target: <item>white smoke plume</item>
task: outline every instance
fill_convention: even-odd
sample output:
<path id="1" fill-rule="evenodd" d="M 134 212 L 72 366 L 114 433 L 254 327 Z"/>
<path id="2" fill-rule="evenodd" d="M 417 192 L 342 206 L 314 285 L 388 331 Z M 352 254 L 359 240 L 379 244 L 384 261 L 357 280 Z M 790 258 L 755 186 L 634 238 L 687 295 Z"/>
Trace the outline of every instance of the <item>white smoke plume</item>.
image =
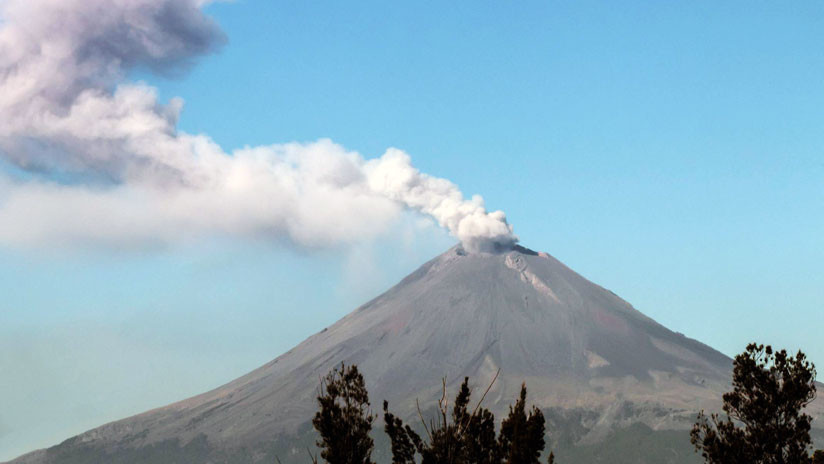
<path id="1" fill-rule="evenodd" d="M 390 148 L 383 156 L 369 160 L 326 139 L 307 144 L 294 143 L 248 148 L 227 153 L 207 136 L 186 134 L 175 127 L 183 104 L 178 98 L 162 105 L 152 87 L 125 82 L 128 71 L 137 68 L 168 74 L 183 71 L 200 55 L 211 52 L 225 42 L 221 30 L 199 9 L 204 0 L 0 0 L 0 244 L 109 244 L 122 247 L 164 244 L 212 234 L 287 240 L 301 246 L 320 247 L 352 242 L 384 231 L 404 207 L 430 215 L 473 252 L 509 248 L 518 241 L 502 212 L 487 212 L 480 196 L 467 200 L 452 182 L 418 172 L 404 152 Z"/>

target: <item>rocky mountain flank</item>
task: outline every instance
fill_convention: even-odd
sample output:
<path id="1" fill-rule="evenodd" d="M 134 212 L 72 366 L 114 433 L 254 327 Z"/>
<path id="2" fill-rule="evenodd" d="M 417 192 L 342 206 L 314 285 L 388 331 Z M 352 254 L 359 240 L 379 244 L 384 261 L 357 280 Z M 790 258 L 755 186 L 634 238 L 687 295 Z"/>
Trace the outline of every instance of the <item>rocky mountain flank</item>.
<path id="1" fill-rule="evenodd" d="M 375 411 L 386 398 L 395 412 L 418 424 L 415 401 L 431 406 L 440 395 L 443 376 L 452 394 L 466 375 L 478 389 L 484 389 L 500 368 L 500 375 L 484 402 L 500 419 L 515 398 L 522 382 L 527 382 L 530 400 L 543 409 L 548 419 L 549 440 L 561 462 L 697 462 L 686 433 L 699 410 L 720 408 L 720 395 L 730 387 L 731 359 L 706 345 L 669 330 L 644 315 L 616 295 L 582 277 L 551 256 L 518 246 L 508 252 L 468 254 L 458 245 L 420 267 L 394 287 L 262 367 L 213 391 L 91 430 L 50 449 L 37 451 L 11 462 L 18 464 L 69 463 L 207 463 L 308 462 L 307 448 L 316 438 L 309 422 L 314 411 L 319 377 L 341 362 L 358 364 L 366 379 Z M 388 462 L 381 421 L 376 422 L 376 460 Z"/>

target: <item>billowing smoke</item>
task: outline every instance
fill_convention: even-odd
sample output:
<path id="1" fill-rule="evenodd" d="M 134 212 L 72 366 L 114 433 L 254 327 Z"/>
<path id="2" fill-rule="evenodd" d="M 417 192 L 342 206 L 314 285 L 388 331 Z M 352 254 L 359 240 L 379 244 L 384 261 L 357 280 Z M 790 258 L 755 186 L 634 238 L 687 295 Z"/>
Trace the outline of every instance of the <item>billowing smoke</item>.
<path id="1" fill-rule="evenodd" d="M 136 68 L 175 74 L 189 67 L 195 58 L 220 46 L 225 39 L 217 26 L 199 10 L 203 0 L 0 0 L 0 173 L 0 234 L 0 242 L 10 244 L 100 244 L 139 246 L 168 243 L 208 235 L 221 235 L 285 239 L 302 246 L 319 247 L 357 241 L 385 230 L 405 207 L 429 215 L 473 252 L 511 247 L 517 240 L 502 212 L 487 212 L 480 196 L 467 200 L 452 182 L 418 172 L 404 152 L 392 148 L 379 158 L 367 159 L 327 140 L 246 148 L 227 154 L 207 136 L 185 134 L 176 128 L 183 102 L 177 99 L 162 105 L 152 87 L 124 82 L 128 71 Z"/>

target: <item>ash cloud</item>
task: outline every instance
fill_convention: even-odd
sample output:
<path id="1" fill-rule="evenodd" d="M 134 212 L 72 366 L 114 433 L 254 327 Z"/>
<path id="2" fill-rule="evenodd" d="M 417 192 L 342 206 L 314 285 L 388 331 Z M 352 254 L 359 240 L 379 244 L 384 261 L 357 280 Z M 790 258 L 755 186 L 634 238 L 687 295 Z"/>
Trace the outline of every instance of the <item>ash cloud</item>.
<path id="1" fill-rule="evenodd" d="M 384 232 L 404 208 L 431 216 L 472 251 L 492 251 L 513 246 L 517 240 L 502 211 L 487 212 L 480 196 L 466 199 L 454 183 L 419 172 L 404 152 L 391 148 L 379 158 L 367 159 L 328 140 L 246 148 L 227 153 L 206 135 L 187 134 L 176 129 L 183 101 L 160 102 L 153 87 L 124 80 L 129 70 L 142 67 L 163 73 L 178 73 L 190 67 L 198 57 L 218 49 L 226 40 L 221 30 L 200 10 L 204 0 L 0 0 L 0 157 L 26 175 L 0 174 L 0 243 L 35 246 L 46 245 L 109 244 L 117 247 L 160 245 L 211 235 L 285 239 L 303 247 L 322 247 L 354 242 Z"/>

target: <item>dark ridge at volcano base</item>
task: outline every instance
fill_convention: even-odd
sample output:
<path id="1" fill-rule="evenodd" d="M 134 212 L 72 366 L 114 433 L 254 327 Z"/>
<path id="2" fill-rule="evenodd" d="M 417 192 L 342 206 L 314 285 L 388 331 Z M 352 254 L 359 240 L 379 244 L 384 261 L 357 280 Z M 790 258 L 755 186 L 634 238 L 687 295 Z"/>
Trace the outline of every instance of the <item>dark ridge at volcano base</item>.
<path id="1" fill-rule="evenodd" d="M 591 283 L 549 255 L 517 246 L 504 253 L 466 253 L 458 246 L 423 265 L 391 289 L 262 367 L 211 392 L 94 429 L 52 448 L 21 457 L 14 463 L 178 463 L 272 463 L 277 455 L 284 464 L 309 462 L 305 447 L 313 448 L 315 435 L 309 422 L 316 408 L 314 399 L 318 378 L 343 361 L 358 364 L 364 374 L 375 411 L 385 398 L 407 423 L 418 424 L 414 400 L 432 406 L 440 396 L 441 378 L 447 376 L 447 387 L 453 395 L 464 376 L 469 376 L 475 388 L 484 388 L 500 368 L 501 374 L 484 403 L 500 420 L 514 401 L 522 381 L 528 384 L 530 401 L 545 411 L 550 439 L 559 462 L 684 463 L 699 461 L 689 444 L 688 431 L 699 409 L 720 410 L 720 395 L 730 388 L 731 360 L 714 349 L 662 327 L 608 290 Z M 389 462 L 387 439 L 378 420 L 375 429 L 377 462 Z M 822 415 L 819 401 L 809 411 L 815 417 Z"/>

